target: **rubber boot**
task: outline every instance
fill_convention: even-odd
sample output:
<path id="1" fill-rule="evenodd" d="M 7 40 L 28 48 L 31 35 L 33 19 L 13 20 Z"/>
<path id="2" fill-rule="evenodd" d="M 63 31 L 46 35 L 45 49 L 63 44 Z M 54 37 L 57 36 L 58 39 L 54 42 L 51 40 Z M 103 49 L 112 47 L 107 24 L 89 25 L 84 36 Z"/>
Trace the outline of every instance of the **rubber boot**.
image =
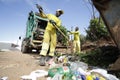
<path id="1" fill-rule="evenodd" d="M 40 61 L 40 66 L 45 66 L 46 58 L 45 56 L 41 56 Z"/>
<path id="2" fill-rule="evenodd" d="M 46 59 L 47 62 L 53 58 L 53 56 L 47 56 Z"/>

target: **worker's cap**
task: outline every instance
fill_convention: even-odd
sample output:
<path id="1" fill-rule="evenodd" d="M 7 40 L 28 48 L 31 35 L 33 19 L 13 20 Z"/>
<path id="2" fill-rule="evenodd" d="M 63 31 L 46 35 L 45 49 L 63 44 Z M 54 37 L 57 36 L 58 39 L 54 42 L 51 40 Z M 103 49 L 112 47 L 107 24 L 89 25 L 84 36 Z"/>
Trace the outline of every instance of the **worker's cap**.
<path id="1" fill-rule="evenodd" d="M 60 9 L 58 9 L 55 11 L 62 13 L 60 14 L 64 14 L 64 11 Z"/>

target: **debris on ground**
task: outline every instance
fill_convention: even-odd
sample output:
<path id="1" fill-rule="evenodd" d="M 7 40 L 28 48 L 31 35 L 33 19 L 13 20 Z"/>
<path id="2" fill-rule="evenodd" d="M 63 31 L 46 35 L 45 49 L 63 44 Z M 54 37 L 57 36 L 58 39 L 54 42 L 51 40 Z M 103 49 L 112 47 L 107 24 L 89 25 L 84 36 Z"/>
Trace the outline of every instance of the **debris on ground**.
<path id="1" fill-rule="evenodd" d="M 37 80 L 38 77 L 43 77 L 49 74 L 48 73 L 48 72 L 44 70 L 38 70 L 31 72 L 30 75 L 26 75 L 22 76 L 21 77 L 22 80 Z"/>
<path id="2" fill-rule="evenodd" d="M 0 79 L 1 80 L 8 80 L 8 77 L 3 77 L 1 78 Z"/>
<path id="3" fill-rule="evenodd" d="M 99 68 L 91 69 L 89 67 L 86 63 L 80 62 L 69 62 L 70 65 L 68 66 L 64 66 L 64 65 L 61 67 L 62 66 L 58 67 L 52 68 L 48 70 L 48 76 L 52 78 L 52 79 L 49 80 L 119 80 L 117 77 L 111 74 L 108 74 L 107 70 Z"/>
<path id="4" fill-rule="evenodd" d="M 55 63 L 54 60 L 51 60 L 50 64 L 46 66 L 50 67 L 49 68 L 48 71 L 41 70 L 37 70 L 32 72 L 31 73 L 30 75 L 22 76 L 21 78 L 24 80 L 30 79 L 31 80 L 37 80 L 37 77 L 46 77 L 47 75 L 47 80 L 120 80 L 115 76 L 113 75 L 108 73 L 107 70 L 97 67 L 92 67 L 90 66 L 86 63 L 78 61 L 72 62 L 68 61 L 70 60 L 68 58 L 67 61 L 63 62 L 65 61 L 63 60 L 67 58 L 65 56 L 61 63 Z"/>

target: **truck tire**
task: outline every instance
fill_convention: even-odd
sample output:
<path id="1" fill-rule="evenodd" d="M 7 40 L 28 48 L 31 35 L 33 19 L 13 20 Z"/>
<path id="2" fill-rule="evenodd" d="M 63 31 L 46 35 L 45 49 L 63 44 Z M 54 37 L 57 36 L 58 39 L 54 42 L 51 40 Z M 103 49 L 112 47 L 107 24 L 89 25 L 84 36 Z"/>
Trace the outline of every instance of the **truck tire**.
<path id="1" fill-rule="evenodd" d="M 22 53 L 31 53 L 32 51 L 32 47 L 31 49 L 27 43 L 29 42 L 29 39 L 24 39 L 22 43 L 21 50 Z"/>
<path id="2" fill-rule="evenodd" d="M 22 42 L 21 51 L 23 53 L 27 53 L 28 51 L 28 47 L 26 45 L 26 41 L 24 41 Z"/>

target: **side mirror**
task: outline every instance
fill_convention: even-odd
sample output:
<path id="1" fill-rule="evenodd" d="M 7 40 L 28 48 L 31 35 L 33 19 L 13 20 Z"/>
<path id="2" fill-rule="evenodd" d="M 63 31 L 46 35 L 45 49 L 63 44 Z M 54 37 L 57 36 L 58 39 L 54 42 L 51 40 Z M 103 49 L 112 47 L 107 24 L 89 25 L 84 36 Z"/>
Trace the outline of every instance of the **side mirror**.
<path id="1" fill-rule="evenodd" d="M 19 40 L 21 40 L 21 36 L 19 36 Z"/>

